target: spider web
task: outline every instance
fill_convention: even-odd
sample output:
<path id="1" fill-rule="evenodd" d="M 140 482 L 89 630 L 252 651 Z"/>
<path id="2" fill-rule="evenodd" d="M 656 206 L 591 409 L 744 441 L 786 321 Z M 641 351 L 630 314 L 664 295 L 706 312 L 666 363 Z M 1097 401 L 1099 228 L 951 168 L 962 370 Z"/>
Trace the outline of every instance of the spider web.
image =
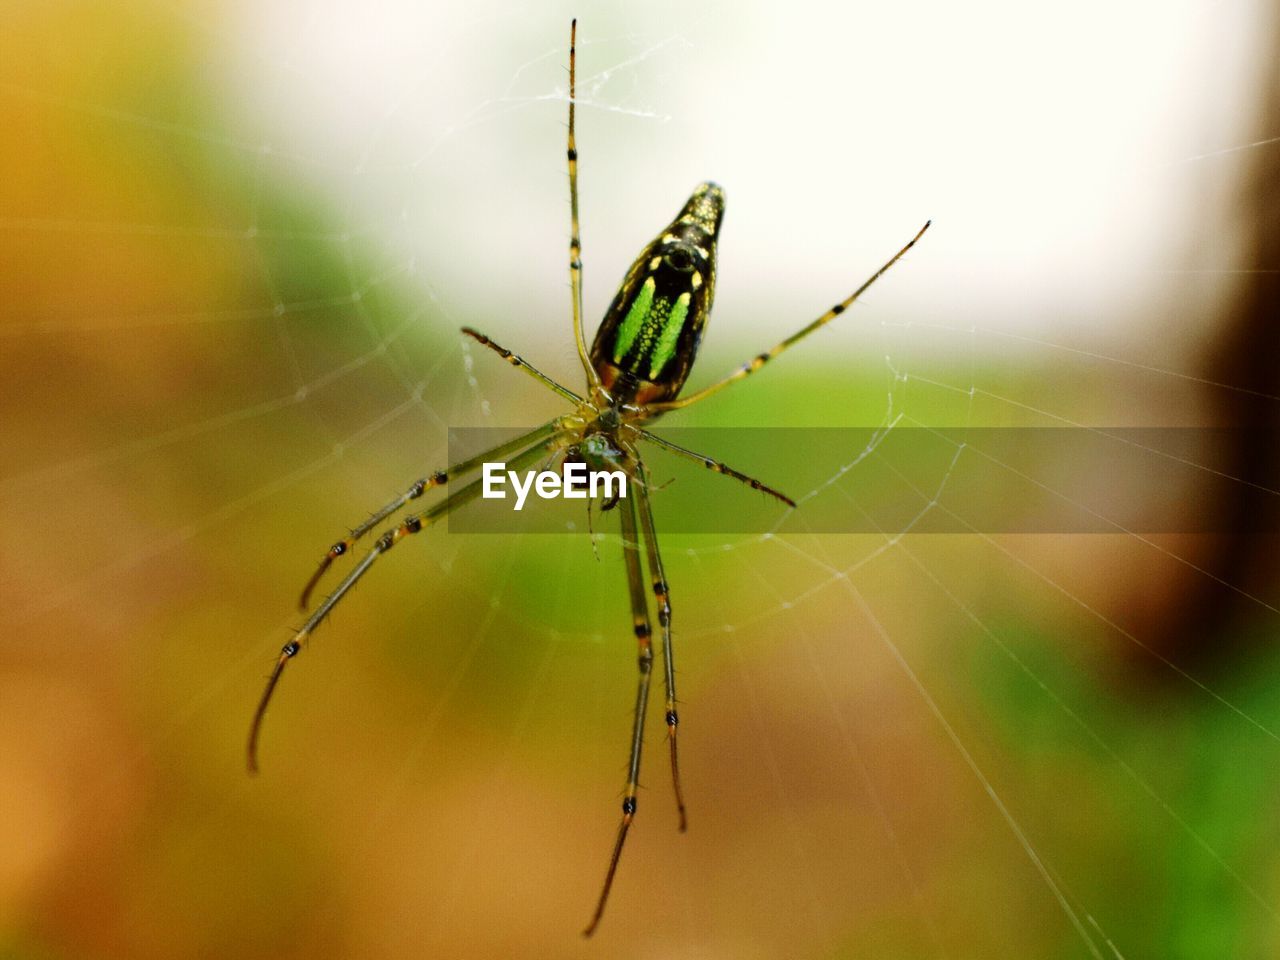
<path id="1" fill-rule="evenodd" d="M 755 378 L 682 415 L 681 426 L 874 426 L 871 443 L 814 453 L 830 466 L 775 528 L 736 536 L 662 533 L 687 484 L 723 482 L 726 511 L 753 495 L 717 478 L 682 475 L 654 497 L 675 612 L 690 834 L 675 834 L 661 737 L 651 723 L 640 810 L 600 938 L 621 955 L 1203 956 L 1209 941 L 1248 955 L 1274 951 L 1280 919 L 1263 813 L 1280 771 L 1279 659 L 1265 651 L 1229 675 L 1165 649 L 1140 585 L 1212 578 L 1273 627 L 1280 602 L 1199 566 L 1194 540 L 1119 526 L 1108 536 L 921 535 L 905 528 L 841 537 L 807 530 L 805 502 L 845 502 L 856 516 L 873 473 L 924 518 L 953 513 L 955 478 L 972 469 L 1014 492 L 1044 479 L 961 440 L 922 482 L 883 457 L 882 439 L 903 428 L 1195 426 L 1208 422 L 1207 398 L 1248 389 L 1196 372 L 1239 259 L 1224 214 L 1251 157 L 1276 141 L 1246 135 L 1257 81 L 1249 11 L 1203 13 L 1190 4 L 1122 15 L 1102 39 L 1085 14 L 1047 39 L 983 58 L 967 19 L 930 7 L 928 32 L 904 18 L 826 24 L 817 12 L 664 7 L 582 14 L 579 129 L 588 323 L 601 314 L 629 260 L 698 181 L 712 175 L 729 189 L 715 313 L 693 380 L 703 384 L 806 322 L 870 273 L 932 216 L 936 228 L 845 317 Z M 243 778 L 238 747 L 265 666 L 296 624 L 293 593 L 333 537 L 447 457 L 450 430 L 540 423 L 561 405 L 455 331 L 472 324 L 571 386 L 580 378 L 568 318 L 564 116 L 567 13 L 342 5 L 151 11 L 182 51 L 178 65 L 158 60 L 142 16 L 112 11 L 127 62 L 146 63 L 117 83 L 114 59 L 71 77 L 16 68 L 0 89 L 22 118 L 53 117 L 83 140 L 106 185 L 68 198 L 35 186 L 0 219 L 6 239 L 61 282 L 18 286 L 2 334 L 12 356 L 14 425 L 4 489 L 16 730 L 62 726 L 88 736 L 44 748 L 22 811 L 48 801 L 66 822 L 12 862 L 19 938 L 139 955 L 160 949 L 129 922 L 145 916 L 187 948 L 230 943 L 242 955 L 341 938 L 353 954 L 554 955 L 570 952 L 605 865 L 635 682 L 616 529 L 602 522 L 598 561 L 583 537 L 430 535 L 411 539 L 379 565 L 290 668 L 268 721 L 262 779 Z M 28 905 L 86 844 L 101 857 L 55 909 Z M 125 903 L 116 938 L 76 929 L 89 901 Z M 741 468 L 783 487 L 798 471 L 763 449 Z M 50 783 L 75 773 L 100 807 L 49 799 Z M 1088 510 L 1087 474 L 1047 493 Z M 79 287 L 140 261 L 145 282 Z M 1003 30 L 1048 28 L 992 4 Z M 17 32 L 48 51 L 36 19 Z M 1148 69 L 1130 71 L 1138 37 Z"/>

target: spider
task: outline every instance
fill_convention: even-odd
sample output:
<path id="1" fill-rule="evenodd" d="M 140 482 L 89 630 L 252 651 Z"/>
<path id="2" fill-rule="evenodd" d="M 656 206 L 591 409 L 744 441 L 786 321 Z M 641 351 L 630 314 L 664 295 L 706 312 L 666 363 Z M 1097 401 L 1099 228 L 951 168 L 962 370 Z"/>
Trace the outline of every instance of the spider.
<path id="1" fill-rule="evenodd" d="M 677 698 L 672 641 L 672 610 L 649 497 L 648 477 L 639 445 L 651 444 L 750 486 L 794 509 L 792 498 L 713 458 L 676 445 L 644 429 L 644 424 L 700 401 L 745 378 L 841 314 L 917 242 L 929 223 L 863 284 L 812 322 L 719 380 L 687 396 L 680 396 L 696 357 L 713 301 L 718 238 L 726 200 L 722 188 L 711 181 L 699 184 L 675 218 L 641 252 L 628 271 L 588 350 L 583 334 L 582 277 L 575 114 L 576 18 L 570 37 L 567 157 L 571 214 L 569 260 L 574 338 L 587 383 L 583 395 L 569 389 L 469 326 L 461 331 L 569 402 L 573 410 L 501 445 L 419 479 L 329 549 L 301 593 L 300 610 L 306 612 L 312 592 L 332 563 L 396 511 L 431 490 L 476 472 L 487 462 L 510 456 L 506 468 L 520 471 L 545 458 L 584 462 L 592 469 L 620 469 L 628 476 L 627 495 L 602 503 L 601 510 L 618 509 L 639 670 L 622 813 L 603 884 L 584 935 L 593 935 L 603 915 L 629 829 L 635 816 L 643 737 L 654 657 L 648 592 L 652 592 L 660 631 L 670 765 L 680 832 L 688 826 L 677 755 Z M 268 705 L 287 663 L 301 651 L 306 640 L 380 557 L 407 536 L 422 531 L 481 494 L 483 482 L 475 480 L 381 534 L 346 577 L 318 605 L 282 649 L 252 719 L 247 751 L 249 771 L 256 772 L 259 735 Z"/>

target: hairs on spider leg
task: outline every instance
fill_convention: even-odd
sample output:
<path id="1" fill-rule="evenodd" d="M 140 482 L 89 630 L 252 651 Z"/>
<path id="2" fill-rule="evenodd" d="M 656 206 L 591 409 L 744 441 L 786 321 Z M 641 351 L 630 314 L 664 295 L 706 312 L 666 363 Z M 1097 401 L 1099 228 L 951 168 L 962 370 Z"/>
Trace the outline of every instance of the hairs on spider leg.
<path id="1" fill-rule="evenodd" d="M 601 562 L 601 558 L 599 553 L 596 534 L 594 530 L 592 512 L 593 500 L 588 497 L 587 506 L 587 521 L 589 536 L 594 557 L 597 563 Z"/>
<path id="2" fill-rule="evenodd" d="M 252 775 L 259 773 L 258 756 L 258 747 L 262 725 L 267 708 L 287 662 L 296 654 L 299 645 L 295 642 L 288 645 L 281 653 L 272 671 L 252 719 L 247 745 L 247 770 Z"/>

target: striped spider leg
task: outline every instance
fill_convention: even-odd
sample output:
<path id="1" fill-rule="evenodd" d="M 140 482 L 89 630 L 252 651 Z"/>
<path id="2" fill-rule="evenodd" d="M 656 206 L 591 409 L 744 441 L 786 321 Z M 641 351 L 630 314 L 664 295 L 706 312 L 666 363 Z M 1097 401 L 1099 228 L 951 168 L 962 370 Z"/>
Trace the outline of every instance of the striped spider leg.
<path id="1" fill-rule="evenodd" d="M 375 512 L 361 524 L 351 530 L 348 535 L 331 546 L 302 591 L 298 607 L 304 612 L 308 607 L 311 594 L 335 559 L 346 554 L 356 542 L 407 503 L 422 496 L 426 491 L 472 472 L 480 467 L 485 461 L 504 456 L 532 443 L 547 424 L 527 434 L 520 436 L 442 471 L 437 471 L 417 480 L 403 493 Z M 469 327 L 463 327 L 462 332 L 482 345 L 495 351 L 514 367 L 523 371 L 562 397 L 579 406 L 584 403 L 583 398 L 544 374 L 521 357 L 495 343 L 483 334 Z"/>
<path id="2" fill-rule="evenodd" d="M 583 329 L 583 307 L 581 241 L 579 214 L 578 157 L 576 142 L 576 17 L 571 22 L 571 32 L 569 54 L 569 97 L 567 146 L 566 151 L 570 193 L 571 222 L 570 257 L 570 270 L 573 328 L 576 348 L 592 395 L 597 395 L 601 387 L 600 376 L 590 358 L 586 347 Z"/>
<path id="3" fill-rule="evenodd" d="M 633 494 L 620 501 L 622 540 L 635 637 L 638 644 L 638 683 L 629 751 L 627 781 L 622 804 L 622 815 L 605 879 L 593 914 L 582 935 L 590 938 L 601 920 L 611 890 L 624 843 L 637 809 L 637 794 L 646 715 L 652 670 L 653 655 L 648 600 L 642 572 L 637 531 L 636 504 L 640 484 L 632 483 Z M 631 472 L 635 478 L 636 463 Z"/>
<path id="4" fill-rule="evenodd" d="M 263 720 L 275 689 L 287 663 L 301 651 L 306 641 L 342 599 L 370 569 L 376 560 L 406 536 L 418 533 L 475 499 L 482 493 L 483 480 L 477 478 L 425 510 L 408 516 L 398 525 L 386 530 L 334 590 L 326 596 L 284 646 L 269 678 L 252 720 L 247 745 L 247 768 L 254 774 L 258 768 L 258 748 Z M 516 450 L 521 451 L 509 460 L 508 467 L 516 471 L 531 466 L 549 452 L 554 451 L 571 430 L 572 417 L 559 417 L 508 442 L 433 475 L 447 479 L 458 479 L 474 471 L 483 463 Z M 383 517 L 399 507 L 394 501 Z"/>
<path id="5" fill-rule="evenodd" d="M 427 491 L 472 473 L 487 461 L 495 460 L 524 448 L 536 440 L 547 424 L 471 458 L 417 480 L 403 493 L 378 510 L 330 548 L 304 587 L 299 602 L 299 609 L 304 612 L 308 609 L 311 594 L 335 559 L 348 553 L 355 543 L 373 529 L 382 524 L 390 515 L 410 501 L 420 498 Z"/>
<path id="6" fill-rule="evenodd" d="M 869 288 L 908 252 L 931 226 L 931 221 L 927 221 L 914 237 L 846 298 L 833 306 L 810 323 L 764 352 L 757 355 L 720 380 L 688 396 L 647 404 L 641 412 L 644 417 L 651 417 L 689 406 L 710 396 L 760 370 L 763 366 L 843 313 Z"/>
<path id="7" fill-rule="evenodd" d="M 649 477 L 637 450 L 626 444 L 632 492 L 621 507 L 622 537 L 634 631 L 639 646 L 638 657 L 639 677 L 621 819 L 603 885 L 595 909 L 583 936 L 591 937 L 601 919 L 610 894 L 624 844 L 637 808 L 637 796 L 644 728 L 653 660 L 651 623 L 648 604 L 648 592 L 641 567 L 640 546 L 644 547 L 648 560 L 649 588 L 653 594 L 661 636 L 661 648 L 666 700 L 664 719 L 667 726 L 670 762 L 680 833 L 687 829 L 687 817 L 679 773 L 676 731 L 679 724 L 672 638 L 670 593 L 663 568 L 649 496 Z"/>

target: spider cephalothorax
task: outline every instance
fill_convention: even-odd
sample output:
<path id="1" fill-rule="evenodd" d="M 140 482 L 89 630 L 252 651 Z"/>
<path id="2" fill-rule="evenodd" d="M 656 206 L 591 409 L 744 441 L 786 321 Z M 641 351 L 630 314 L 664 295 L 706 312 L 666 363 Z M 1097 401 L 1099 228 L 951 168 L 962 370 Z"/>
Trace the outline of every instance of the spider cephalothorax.
<path id="1" fill-rule="evenodd" d="M 675 219 L 643 250 L 626 275 L 588 351 L 582 332 L 582 296 L 575 129 L 575 22 L 570 41 L 568 149 L 572 233 L 569 254 L 574 339 L 587 382 L 583 396 L 564 386 L 479 332 L 467 327 L 463 332 L 571 403 L 574 409 L 479 455 L 423 476 L 330 548 L 302 592 L 301 607 L 308 610 L 311 593 L 331 564 L 403 506 L 432 490 L 480 471 L 487 462 L 504 459 L 509 470 L 523 470 L 547 459 L 585 463 L 597 470 L 620 470 L 630 479 L 627 495 L 607 503 L 619 513 L 639 671 L 622 816 L 605 879 L 585 934 L 592 934 L 603 914 L 628 829 L 636 813 L 641 751 L 653 659 L 650 595 L 660 631 L 670 763 L 681 831 L 686 822 L 677 758 L 677 711 L 669 593 L 659 550 L 641 444 L 657 446 L 737 480 L 794 508 L 791 498 L 710 457 L 682 448 L 646 430 L 644 424 L 660 415 L 693 404 L 746 377 L 842 313 L 913 246 L 929 224 L 863 284 L 803 328 L 700 391 L 680 397 L 695 359 L 713 300 L 717 241 L 724 211 L 724 191 L 709 181 L 696 189 Z M 481 479 L 453 488 L 452 494 L 384 531 L 344 579 L 317 605 L 281 651 L 256 710 L 248 739 L 249 770 L 256 770 L 258 737 L 268 704 L 287 663 L 303 649 L 305 641 L 380 557 L 405 537 L 419 532 L 481 495 Z"/>
<path id="2" fill-rule="evenodd" d="M 634 453 L 621 445 L 617 438 L 617 431 L 622 422 L 615 408 L 609 407 L 604 410 L 598 419 L 587 426 L 581 440 L 572 443 L 563 450 L 560 461 L 564 465 L 579 463 L 592 472 L 617 472 L 634 477 Z M 623 495 L 621 491 L 614 491 L 599 500 L 600 512 L 607 512 L 615 508 Z M 578 490 L 590 489 L 585 478 L 574 488 Z M 566 486 L 570 483 L 566 472 Z"/>

